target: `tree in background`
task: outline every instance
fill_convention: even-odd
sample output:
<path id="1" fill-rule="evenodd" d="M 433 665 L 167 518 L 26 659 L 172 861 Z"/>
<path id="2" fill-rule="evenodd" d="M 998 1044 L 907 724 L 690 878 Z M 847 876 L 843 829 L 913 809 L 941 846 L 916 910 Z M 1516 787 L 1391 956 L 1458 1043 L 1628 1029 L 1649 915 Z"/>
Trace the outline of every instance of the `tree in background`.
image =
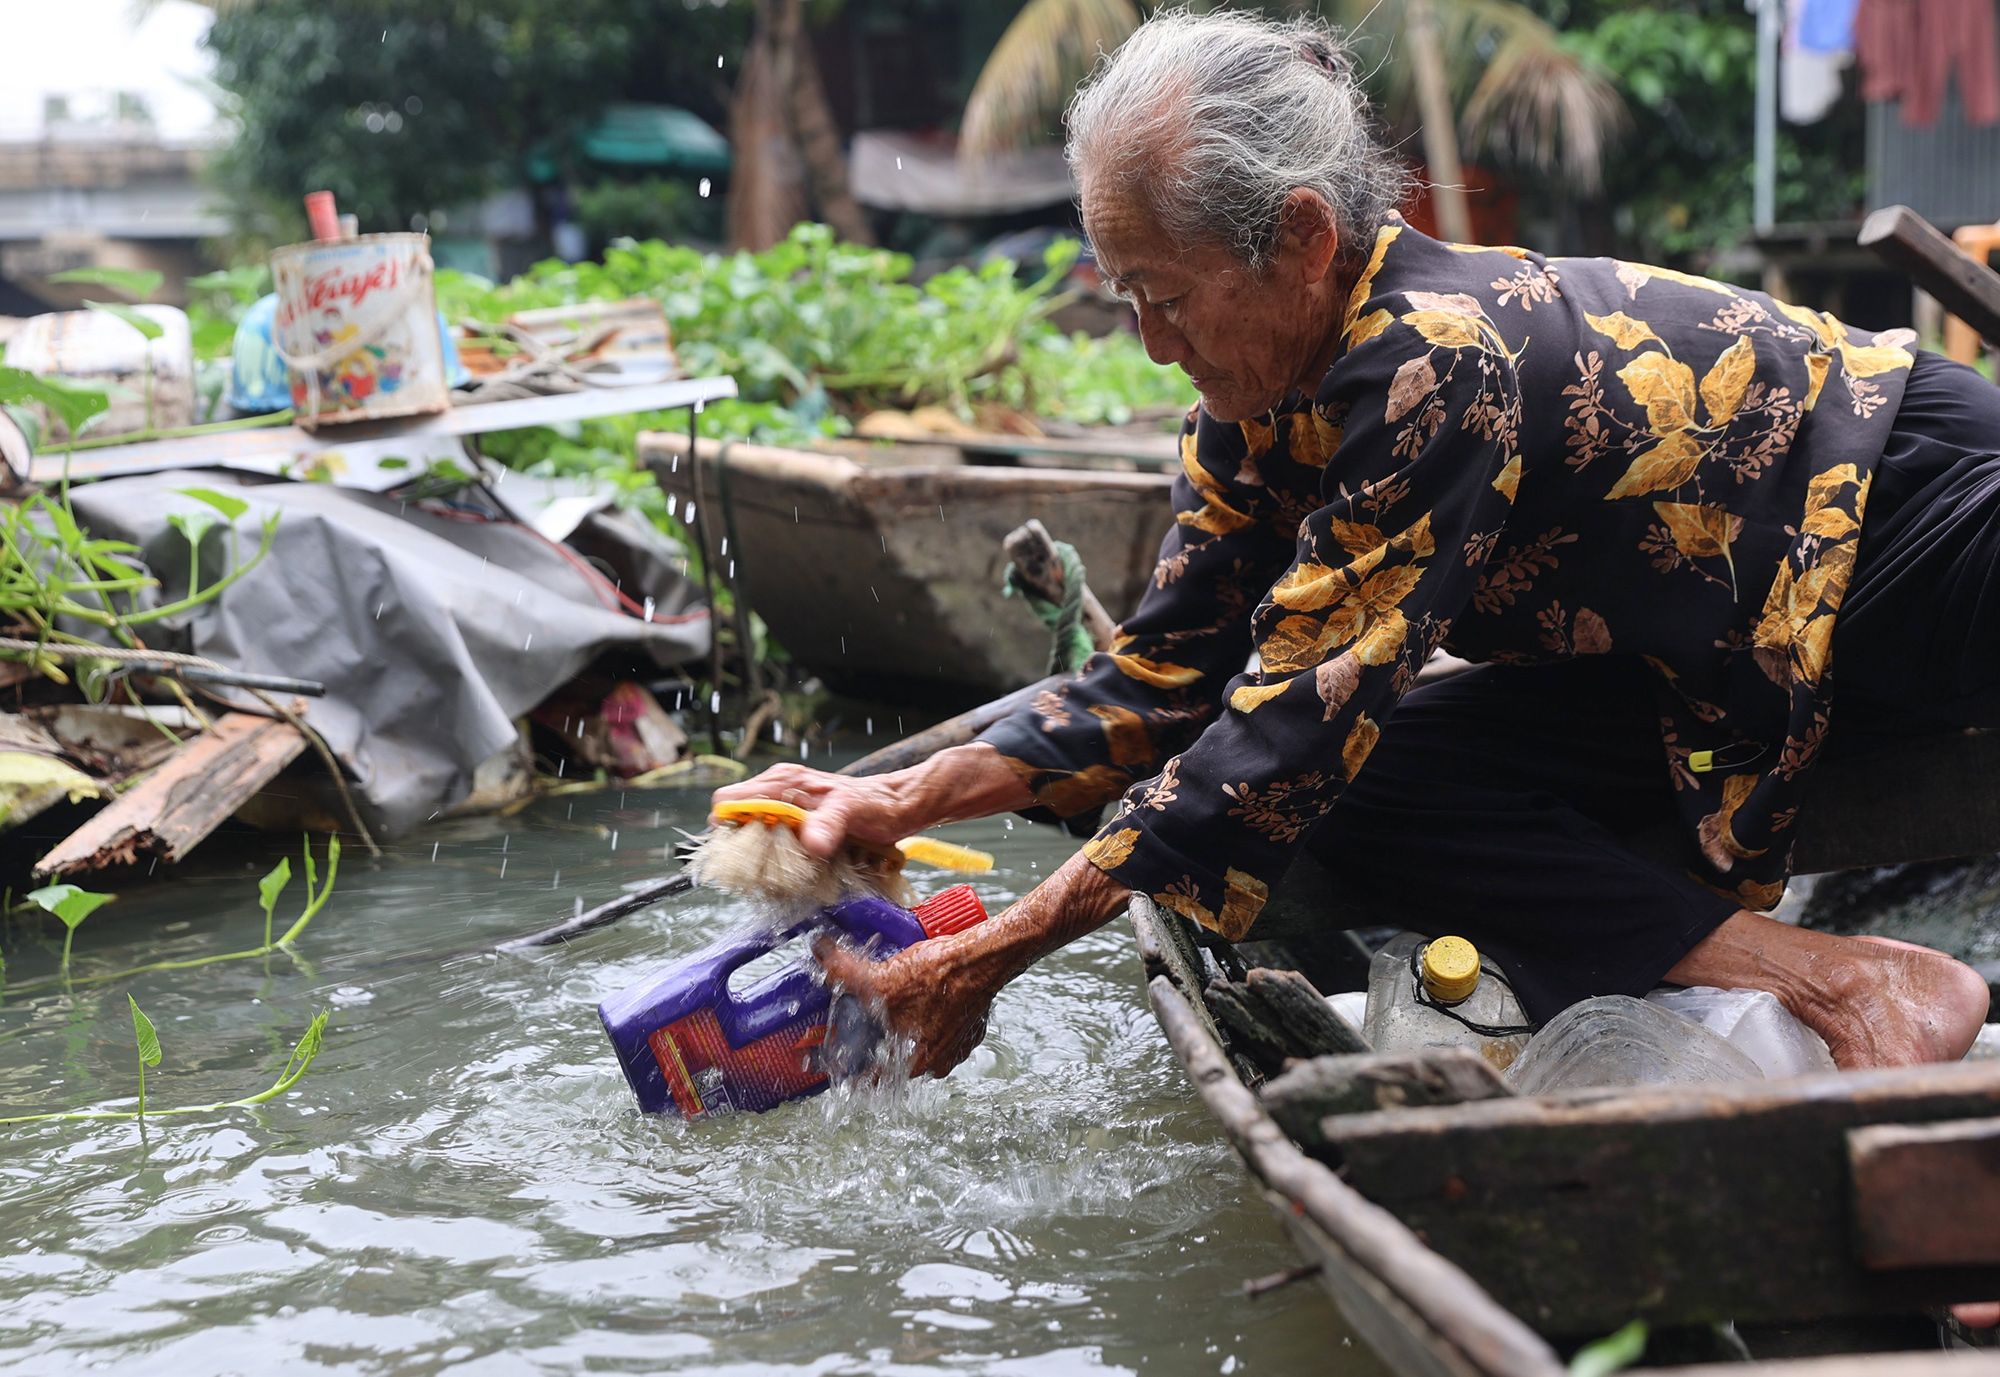
<path id="1" fill-rule="evenodd" d="M 1670 5 L 1637 5 L 1596 0 L 1540 0 L 1572 49 L 1612 76 L 1634 115 L 1634 126 L 1610 169 L 1602 196 L 1556 207 L 1578 221 L 1576 247 L 1587 252 L 1619 251 L 1653 261 L 1700 262 L 1743 238 L 1751 225 L 1755 22 L 1739 0 L 1686 0 Z M 1863 105 L 1849 95 L 1815 126 L 1779 125 L 1777 218 L 1782 222 L 1835 221 L 1858 217 L 1865 197 Z"/>
<path id="2" fill-rule="evenodd" d="M 817 215 L 849 241 L 872 245 L 875 240 L 864 212 L 849 191 L 845 153 L 806 34 L 802 0 L 749 0 L 756 12 L 749 45 L 731 105 L 730 140 L 735 161 L 728 204 L 731 247 L 763 250 L 784 239 L 794 224 Z"/>
<path id="3" fill-rule="evenodd" d="M 1333 0 L 1322 8 L 1347 27 L 1390 121 L 1417 130 L 1435 186 L 1433 196 L 1446 237 L 1463 240 L 1472 237 L 1461 184 L 1460 136 L 1538 174 L 1563 176 L 1586 193 L 1598 188 L 1603 153 L 1624 122 L 1624 105 L 1599 70 L 1566 47 L 1555 29 L 1532 10 L 1512 0 Z M 1114 50 L 1141 20 L 1133 0 L 1030 0 L 1008 29 L 985 65 L 968 105 L 961 142 L 967 156 L 980 160 L 1049 137 L 1068 98 L 1102 53 Z M 1296 12 L 1314 7 L 1286 3 L 1265 9 Z"/>
<path id="4" fill-rule="evenodd" d="M 961 155 L 981 161 L 1050 138 L 1071 95 L 1103 54 L 1113 51 L 1137 28 L 1141 18 L 1133 0 L 1029 0 L 1001 37 L 982 68 L 967 105 L 961 129 Z"/>
<path id="5" fill-rule="evenodd" d="M 303 228 L 298 199 L 308 190 L 326 188 L 370 230 L 407 229 L 529 178 L 530 170 L 562 172 L 570 137 L 617 100 L 660 100 L 687 107 L 720 126 L 725 117 L 728 72 L 717 70 L 716 58 L 742 52 L 748 8 L 653 0 L 212 0 L 218 15 L 206 42 L 218 58 L 217 80 L 241 133 L 217 161 L 215 174 L 241 215 L 261 222 L 262 232 L 295 235 Z"/>
<path id="6" fill-rule="evenodd" d="M 1318 4 L 1275 1 L 1260 7 L 1275 14 L 1317 10 L 1348 26 L 1393 131 L 1414 140 L 1438 183 L 1452 182 L 1460 141 L 1474 154 L 1489 153 L 1517 177 L 1553 251 L 1608 253 L 1700 265 L 1745 236 L 1750 229 L 1755 20 L 1738 0 L 1330 0 Z M 1029 0 L 987 62 L 966 111 L 963 148 L 978 158 L 1057 136 L 1061 109 L 1099 53 L 1114 48 L 1140 19 L 1134 0 Z M 1780 126 L 1778 218 L 1793 221 L 1843 220 L 1856 216 L 1863 200 L 1861 104 L 1848 98 L 1817 126 Z M 1441 221 L 1449 216 L 1448 196 L 1437 198 Z"/>

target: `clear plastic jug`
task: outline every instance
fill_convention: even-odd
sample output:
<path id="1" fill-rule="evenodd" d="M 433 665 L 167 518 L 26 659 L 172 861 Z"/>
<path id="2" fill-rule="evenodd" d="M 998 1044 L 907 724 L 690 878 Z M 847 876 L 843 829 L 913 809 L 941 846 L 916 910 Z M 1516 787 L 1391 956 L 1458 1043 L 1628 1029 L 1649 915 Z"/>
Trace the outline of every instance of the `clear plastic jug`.
<path id="1" fill-rule="evenodd" d="M 1476 1051 L 1500 1071 L 1509 1067 L 1527 1046 L 1532 1028 L 1503 972 L 1462 938 L 1448 937 L 1431 940 L 1414 933 L 1402 933 L 1374 955 L 1363 1031 L 1376 1052 L 1414 1052 L 1437 1047 L 1466 1047 Z"/>
<path id="2" fill-rule="evenodd" d="M 1704 1026 L 1749 1056 L 1768 1079 L 1832 1072 L 1838 1069 L 1823 1039 L 1789 1012 L 1774 994 L 1758 990 L 1694 987 L 1655 989 L 1645 999 Z"/>
<path id="3" fill-rule="evenodd" d="M 1761 1079 L 1764 1071 L 1747 1053 L 1693 1020 L 1653 1003 L 1623 994 L 1588 999 L 1573 1005 L 1549 1021 L 1507 1073 L 1507 1081 L 1519 1094 L 1530 1095 L 1565 1089 L 1669 1083 L 1719 1083 Z"/>

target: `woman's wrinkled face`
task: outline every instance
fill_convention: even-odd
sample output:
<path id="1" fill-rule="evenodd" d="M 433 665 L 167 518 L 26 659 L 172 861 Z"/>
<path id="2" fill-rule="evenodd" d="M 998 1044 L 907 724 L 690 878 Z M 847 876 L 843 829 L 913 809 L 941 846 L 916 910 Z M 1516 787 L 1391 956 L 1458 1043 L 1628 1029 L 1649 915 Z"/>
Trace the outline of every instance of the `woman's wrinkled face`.
<path id="1" fill-rule="evenodd" d="M 1286 232 L 1275 262 L 1254 274 L 1226 249 L 1216 246 L 1181 247 L 1171 242 L 1140 194 L 1087 179 L 1082 190 L 1083 220 L 1096 252 L 1099 273 L 1134 304 L 1142 338 L 1153 361 L 1182 367 L 1199 392 L 1203 408 L 1218 421 L 1239 422 L 1267 413 L 1295 389 L 1311 390 L 1329 361 L 1338 317 L 1330 271 L 1335 245 L 1330 223 L 1302 234 Z"/>

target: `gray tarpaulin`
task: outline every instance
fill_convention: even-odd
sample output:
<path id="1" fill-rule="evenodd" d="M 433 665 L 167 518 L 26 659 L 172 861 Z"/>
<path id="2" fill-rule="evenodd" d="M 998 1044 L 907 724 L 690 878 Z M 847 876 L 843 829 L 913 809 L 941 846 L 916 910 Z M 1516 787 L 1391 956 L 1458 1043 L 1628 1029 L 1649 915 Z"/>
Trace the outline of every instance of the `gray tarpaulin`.
<path id="1" fill-rule="evenodd" d="M 254 553 L 265 513 L 280 515 L 275 545 L 262 565 L 162 636 L 158 625 L 146 639 L 156 648 L 190 651 L 246 671 L 322 681 L 327 697 L 308 701 L 304 716 L 345 765 L 357 801 L 378 836 L 397 836 L 467 795 L 476 766 L 515 740 L 514 722 L 608 648 L 629 645 L 662 667 L 699 658 L 709 647 L 708 615 L 659 551 L 665 538 L 624 524 L 642 570 L 622 581 L 625 595 L 654 598 L 653 623 L 621 608 L 620 594 L 584 558 L 465 492 L 447 504 L 416 504 L 319 483 L 256 483 L 227 473 L 182 471 L 109 480 L 72 489 L 77 516 L 95 535 L 134 542 L 171 599 L 184 593 L 188 572 L 187 540 L 168 521 L 169 513 L 214 511 L 174 490 L 205 486 L 249 502 L 237 534 L 245 559 Z M 200 570 L 204 586 L 227 568 L 227 531 L 217 528 L 204 538 Z M 585 526 L 603 543 L 616 515 L 602 513 Z M 617 571 L 610 546 L 589 551 Z"/>

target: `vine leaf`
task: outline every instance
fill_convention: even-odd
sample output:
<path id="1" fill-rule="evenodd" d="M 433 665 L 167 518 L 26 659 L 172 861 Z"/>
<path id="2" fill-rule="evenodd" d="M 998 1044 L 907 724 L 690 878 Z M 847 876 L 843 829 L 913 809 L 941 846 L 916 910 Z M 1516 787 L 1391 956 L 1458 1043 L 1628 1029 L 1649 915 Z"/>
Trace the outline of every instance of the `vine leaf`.
<path id="1" fill-rule="evenodd" d="M 107 286 L 142 301 L 157 291 L 164 281 L 164 275 L 158 271 L 109 267 L 89 267 L 68 270 L 51 275 L 47 280 L 52 283 L 94 286 Z"/>
<path id="2" fill-rule="evenodd" d="M 128 994 L 133 1021 L 139 1060 L 143 1066 L 158 1066 L 162 1059 L 162 1052 L 154 1025 L 137 1004 L 136 998 Z"/>
<path id="3" fill-rule="evenodd" d="M 206 488 L 185 488 L 175 490 L 177 494 L 202 502 L 222 513 L 227 520 L 233 523 L 249 509 L 248 501 Z"/>
<path id="4" fill-rule="evenodd" d="M 107 303 L 87 300 L 84 304 L 90 310 L 113 317 L 134 328 L 149 342 L 160 339 L 166 331 L 159 322 L 133 306 L 120 303 Z"/>

